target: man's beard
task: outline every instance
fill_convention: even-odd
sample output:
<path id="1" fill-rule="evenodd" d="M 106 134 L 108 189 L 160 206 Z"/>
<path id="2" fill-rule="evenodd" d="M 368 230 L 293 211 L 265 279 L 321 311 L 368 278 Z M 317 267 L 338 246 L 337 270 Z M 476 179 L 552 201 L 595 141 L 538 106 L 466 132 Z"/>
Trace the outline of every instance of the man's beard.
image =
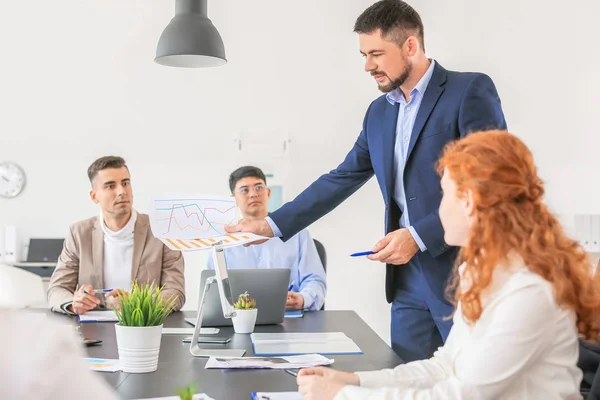
<path id="1" fill-rule="evenodd" d="M 384 93 L 388 93 L 400 87 L 408 78 L 412 70 L 412 63 L 407 60 L 406 66 L 404 70 L 399 77 L 392 81 L 388 84 L 384 86 L 378 85 L 379 90 Z M 379 73 L 374 73 L 375 76 Z"/>

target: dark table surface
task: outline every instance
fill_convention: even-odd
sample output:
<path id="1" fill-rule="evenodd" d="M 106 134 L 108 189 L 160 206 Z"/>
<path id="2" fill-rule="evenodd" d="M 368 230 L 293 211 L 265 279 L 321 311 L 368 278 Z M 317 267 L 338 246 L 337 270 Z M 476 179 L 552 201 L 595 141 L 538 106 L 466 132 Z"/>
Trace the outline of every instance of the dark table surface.
<path id="1" fill-rule="evenodd" d="M 113 387 L 121 399 L 138 399 L 176 395 L 176 390 L 194 382 L 198 391 L 216 399 L 239 400 L 251 398 L 251 392 L 260 391 L 297 391 L 297 386 L 294 377 L 281 370 L 241 370 L 205 369 L 206 358 L 195 358 L 189 352 L 189 343 L 182 343 L 183 335 L 163 335 L 157 372 L 143 374 L 113 373 L 97 372 Z M 401 363 L 400 359 L 382 339 L 353 311 L 323 311 L 305 313 L 303 318 L 286 318 L 283 324 L 275 325 L 256 326 L 254 332 L 343 332 L 355 341 L 364 353 L 360 355 L 343 355 L 327 356 L 335 359 L 334 368 L 346 371 L 368 370 L 392 368 Z M 82 323 L 81 328 L 82 335 L 87 338 L 99 339 L 103 341 L 101 345 L 87 348 L 88 357 L 108 358 L 117 359 L 118 355 L 114 323 Z M 232 327 L 221 327 L 217 336 L 233 337 L 231 342 L 226 345 L 201 344 L 207 348 L 237 348 L 246 350 L 245 356 L 254 356 L 249 334 L 235 334 Z M 195 317 L 196 311 L 175 313 L 169 316 L 165 322 L 164 327 L 193 327 L 185 322 L 185 317 Z M 60 315 L 58 318 L 75 318 Z"/>

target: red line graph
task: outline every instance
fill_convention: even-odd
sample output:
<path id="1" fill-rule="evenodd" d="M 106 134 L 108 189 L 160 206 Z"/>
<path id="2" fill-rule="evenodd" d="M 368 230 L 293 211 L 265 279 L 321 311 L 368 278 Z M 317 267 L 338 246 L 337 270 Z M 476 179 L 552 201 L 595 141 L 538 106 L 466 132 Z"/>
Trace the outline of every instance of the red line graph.
<path id="1" fill-rule="evenodd" d="M 202 210 L 201 211 L 197 204 L 179 204 L 173 203 L 170 209 L 170 213 L 168 218 L 159 219 L 156 221 L 164 221 L 169 220 L 167 231 L 162 234 L 165 235 L 169 233 L 171 229 L 173 219 L 180 231 L 190 228 L 197 230 L 205 230 L 195 227 L 192 222 L 182 227 L 174 216 L 175 209 L 182 209 L 185 214 L 186 220 L 190 220 L 195 216 L 201 227 L 205 227 L 205 221 L 207 225 L 206 232 L 208 232 L 212 229 L 218 233 L 222 233 L 212 226 L 212 224 L 225 226 L 231 224 L 231 222 L 235 221 L 235 218 L 228 223 L 221 223 L 208 221 L 206 218 L 206 211 L 213 210 L 221 214 L 226 214 L 236 207 L 233 206 L 223 211 L 213 207 L 207 207 Z M 200 211 L 201 217 L 197 211 L 191 212 L 187 211 L 186 207 L 196 207 Z"/>

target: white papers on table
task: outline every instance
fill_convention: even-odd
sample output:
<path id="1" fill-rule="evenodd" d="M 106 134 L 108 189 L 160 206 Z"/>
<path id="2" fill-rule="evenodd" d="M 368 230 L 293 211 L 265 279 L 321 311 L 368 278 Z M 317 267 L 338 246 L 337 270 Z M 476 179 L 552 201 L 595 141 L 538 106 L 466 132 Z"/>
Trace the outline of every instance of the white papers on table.
<path id="1" fill-rule="evenodd" d="M 193 335 L 195 328 L 168 328 L 162 327 L 162 334 L 169 335 Z M 201 328 L 200 334 L 206 335 L 211 334 L 215 334 L 219 332 L 219 328 Z"/>
<path id="2" fill-rule="evenodd" d="M 318 354 L 310 354 L 308 355 L 280 357 L 210 357 L 205 366 L 206 369 L 217 368 L 233 369 L 234 368 L 263 368 L 280 369 L 303 368 L 326 365 L 331 365 L 334 361 Z"/>
<path id="3" fill-rule="evenodd" d="M 115 312 L 112 310 L 108 310 L 106 311 L 89 311 L 82 315 L 79 315 L 79 321 L 82 322 L 119 322 Z"/>
<path id="4" fill-rule="evenodd" d="M 94 371 L 107 372 L 112 372 L 121 371 L 121 365 L 119 359 L 113 359 L 91 358 L 84 358 L 84 360 L 88 365 L 90 369 Z"/>
<path id="5" fill-rule="evenodd" d="M 260 356 L 272 356 L 316 353 L 321 354 L 362 354 L 361 350 L 352 339 L 348 337 L 342 332 L 325 332 L 323 333 L 255 333 L 251 334 L 251 338 L 253 345 L 255 355 Z"/>

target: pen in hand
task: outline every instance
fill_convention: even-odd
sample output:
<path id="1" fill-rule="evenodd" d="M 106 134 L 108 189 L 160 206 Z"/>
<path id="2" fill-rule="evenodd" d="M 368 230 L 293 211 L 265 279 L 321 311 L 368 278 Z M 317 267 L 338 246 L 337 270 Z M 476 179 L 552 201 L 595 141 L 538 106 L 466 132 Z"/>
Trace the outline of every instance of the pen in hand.
<path id="1" fill-rule="evenodd" d="M 288 291 L 292 291 L 293 287 L 294 287 L 295 281 L 292 281 L 289 286 L 288 289 Z"/>
<path id="2" fill-rule="evenodd" d="M 112 289 L 96 289 L 95 288 L 94 293 L 108 293 L 114 290 Z M 85 294 L 89 294 L 85 289 L 84 292 Z"/>

